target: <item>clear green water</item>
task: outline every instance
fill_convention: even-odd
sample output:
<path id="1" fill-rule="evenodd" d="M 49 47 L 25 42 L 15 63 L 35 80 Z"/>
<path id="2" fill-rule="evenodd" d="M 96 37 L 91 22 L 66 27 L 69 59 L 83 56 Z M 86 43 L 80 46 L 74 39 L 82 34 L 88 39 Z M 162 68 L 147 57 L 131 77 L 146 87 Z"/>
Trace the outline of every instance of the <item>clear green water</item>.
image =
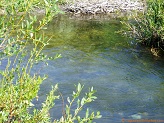
<path id="1" fill-rule="evenodd" d="M 81 83 L 85 85 L 84 93 L 88 89 L 86 88 L 93 86 L 97 91 L 96 95 L 99 99 L 83 108 L 89 107 L 93 111 L 100 111 L 103 117 L 95 122 L 100 123 L 109 123 L 121 122 L 122 118 L 127 119 L 133 119 L 137 118 L 146 119 L 164 119 L 164 60 L 161 58 L 157 58 L 152 55 L 149 50 L 136 45 L 134 42 L 128 39 L 122 37 L 114 32 L 122 28 L 119 20 L 113 19 L 90 19 L 76 18 L 76 19 L 65 16 L 59 16 L 54 18 L 53 22 L 48 25 L 48 30 L 44 33 L 49 36 L 53 36 L 49 46 L 43 51 L 50 56 L 54 56 L 57 54 L 61 54 L 62 58 L 53 61 L 49 61 L 49 66 L 41 70 L 41 74 L 46 74 L 50 77 L 41 85 L 41 89 L 39 93 L 40 99 L 34 102 L 38 108 L 41 104 L 40 103 L 44 100 L 46 95 L 50 90 L 52 85 L 59 83 L 59 88 L 65 99 L 65 105 L 66 103 L 66 97 L 71 95 L 74 88 L 74 84 Z M 62 111 L 62 100 L 56 101 L 56 106 L 51 111 L 51 115 L 53 118 L 57 118 L 61 117 Z M 41 68 L 43 64 L 41 63 L 36 66 L 35 71 Z"/>

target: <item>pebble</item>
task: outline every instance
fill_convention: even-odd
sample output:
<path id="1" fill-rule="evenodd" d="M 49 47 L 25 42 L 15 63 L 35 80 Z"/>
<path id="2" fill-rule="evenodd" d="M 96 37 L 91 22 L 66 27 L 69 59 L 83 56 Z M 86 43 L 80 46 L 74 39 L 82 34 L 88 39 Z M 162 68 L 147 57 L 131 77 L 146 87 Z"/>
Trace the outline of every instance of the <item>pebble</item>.
<path id="1" fill-rule="evenodd" d="M 108 14 L 118 12 L 118 11 L 123 12 L 137 11 L 141 11 L 144 10 L 144 4 L 138 0 L 107 0 L 105 1 L 100 1 L 102 2 L 98 1 L 82 1 L 84 2 L 77 1 L 73 3 L 68 3 L 63 7 L 65 11 L 69 13 L 80 14 L 94 14 L 92 15 L 99 14 Z"/>

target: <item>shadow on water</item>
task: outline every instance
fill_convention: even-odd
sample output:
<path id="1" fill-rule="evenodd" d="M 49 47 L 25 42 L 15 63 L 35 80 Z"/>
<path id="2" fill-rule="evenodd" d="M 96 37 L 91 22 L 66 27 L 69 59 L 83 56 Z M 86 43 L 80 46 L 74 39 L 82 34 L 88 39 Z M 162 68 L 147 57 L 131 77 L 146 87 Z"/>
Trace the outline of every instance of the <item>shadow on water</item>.
<path id="1" fill-rule="evenodd" d="M 60 92 L 63 94 L 64 98 L 71 95 L 71 94 L 74 89 L 74 84 L 80 83 L 84 84 L 86 88 L 93 86 L 97 91 L 96 96 L 99 98 L 94 102 L 86 106 L 88 106 L 93 111 L 100 111 L 103 116 L 98 122 L 108 123 L 111 122 L 121 122 L 122 118 L 127 119 L 164 119 L 164 98 L 163 94 L 164 86 L 163 87 L 164 79 L 163 73 L 164 69 L 163 59 L 154 57 L 147 49 L 133 45 L 132 45 L 129 40 L 114 32 L 117 31 L 122 27 L 119 20 L 110 19 L 106 20 L 102 19 L 97 20 L 93 19 L 88 20 L 71 18 L 66 15 L 55 17 L 53 22 L 48 25 L 48 29 L 45 33 L 48 37 L 53 36 L 45 50 L 43 51 L 50 56 L 54 56 L 59 53 L 63 57 L 54 61 L 49 61 L 49 66 L 48 66 L 41 70 L 41 74 L 48 74 L 49 78 L 41 85 L 41 89 L 39 94 L 40 98 L 40 101 L 34 101 L 37 107 L 41 106 L 39 103 L 45 98 L 46 93 L 48 93 L 52 85 L 59 83 Z M 56 101 L 56 106 L 51 111 L 52 118 L 59 118 L 61 115 L 60 110 L 62 113 L 62 100 Z M 34 71 L 38 70 L 42 65 L 41 63 L 36 66 Z"/>

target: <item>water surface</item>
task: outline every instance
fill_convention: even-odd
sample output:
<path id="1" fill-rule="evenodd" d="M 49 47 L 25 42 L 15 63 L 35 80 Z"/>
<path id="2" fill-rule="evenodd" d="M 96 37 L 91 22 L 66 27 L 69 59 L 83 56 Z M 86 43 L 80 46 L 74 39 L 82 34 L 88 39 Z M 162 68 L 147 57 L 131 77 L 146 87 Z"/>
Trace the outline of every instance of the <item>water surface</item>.
<path id="1" fill-rule="evenodd" d="M 49 61 L 49 66 L 45 67 L 41 70 L 41 74 L 46 74 L 49 76 L 47 80 L 42 83 L 39 95 L 41 100 L 34 102 L 38 108 L 41 102 L 43 101 L 46 95 L 50 90 L 52 85 L 59 83 L 59 89 L 65 99 L 67 96 L 71 96 L 72 92 L 74 89 L 74 85 L 80 83 L 85 85 L 84 93 L 88 87 L 93 87 L 97 91 L 96 96 L 99 98 L 84 108 L 89 107 L 93 111 L 100 111 L 102 115 L 102 119 L 96 120 L 97 123 L 121 122 L 122 118 L 127 119 L 164 119 L 164 74 L 163 76 L 164 68 L 163 59 L 155 57 L 150 53 L 148 49 L 139 46 L 129 39 L 123 37 L 115 32 L 123 28 L 118 19 L 94 19 L 72 18 L 64 15 L 54 18 L 53 22 L 48 25 L 48 31 L 44 32 L 48 36 L 53 36 L 53 37 L 44 51 L 49 56 L 54 56 L 57 54 L 61 54 L 63 58 Z M 62 109 L 62 100 L 56 101 L 56 106 L 51 111 L 52 119 L 61 117 Z M 45 65 L 41 63 L 35 67 L 35 71 L 36 71 Z"/>

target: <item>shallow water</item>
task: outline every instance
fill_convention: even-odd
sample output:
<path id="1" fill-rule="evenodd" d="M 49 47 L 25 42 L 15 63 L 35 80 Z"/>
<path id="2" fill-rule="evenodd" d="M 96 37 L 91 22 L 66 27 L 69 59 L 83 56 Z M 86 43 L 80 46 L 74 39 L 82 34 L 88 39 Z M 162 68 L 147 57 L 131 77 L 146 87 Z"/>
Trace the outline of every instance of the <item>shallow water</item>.
<path id="1" fill-rule="evenodd" d="M 163 76 L 164 68 L 164 59 L 155 57 L 148 50 L 137 45 L 129 39 L 125 38 L 114 32 L 117 31 L 122 27 L 118 19 L 91 19 L 77 18 L 77 19 L 66 16 L 59 16 L 54 18 L 53 22 L 48 25 L 48 31 L 44 32 L 48 36 L 53 36 L 53 37 L 44 51 L 49 56 L 54 56 L 57 54 L 61 54 L 62 58 L 55 60 L 48 61 L 49 65 L 43 69 L 40 69 L 45 65 L 41 63 L 35 67 L 35 71 L 41 70 L 41 74 L 46 74 L 50 77 L 41 85 L 41 89 L 39 93 L 40 101 L 34 101 L 36 107 L 39 107 L 41 102 L 45 99 L 46 94 L 50 91 L 52 85 L 59 83 L 59 89 L 65 99 L 66 104 L 66 97 L 71 95 L 74 88 L 74 84 L 78 84 L 79 82 L 85 85 L 84 91 L 87 91 L 87 88 L 93 86 L 96 91 L 97 89 L 96 96 L 99 98 L 84 108 L 89 107 L 93 111 L 100 111 L 103 117 L 95 122 L 99 123 L 120 122 L 124 119 L 164 119 L 164 74 Z M 56 106 L 51 111 L 52 119 L 61 117 L 62 111 L 62 101 L 61 99 L 56 102 Z"/>

